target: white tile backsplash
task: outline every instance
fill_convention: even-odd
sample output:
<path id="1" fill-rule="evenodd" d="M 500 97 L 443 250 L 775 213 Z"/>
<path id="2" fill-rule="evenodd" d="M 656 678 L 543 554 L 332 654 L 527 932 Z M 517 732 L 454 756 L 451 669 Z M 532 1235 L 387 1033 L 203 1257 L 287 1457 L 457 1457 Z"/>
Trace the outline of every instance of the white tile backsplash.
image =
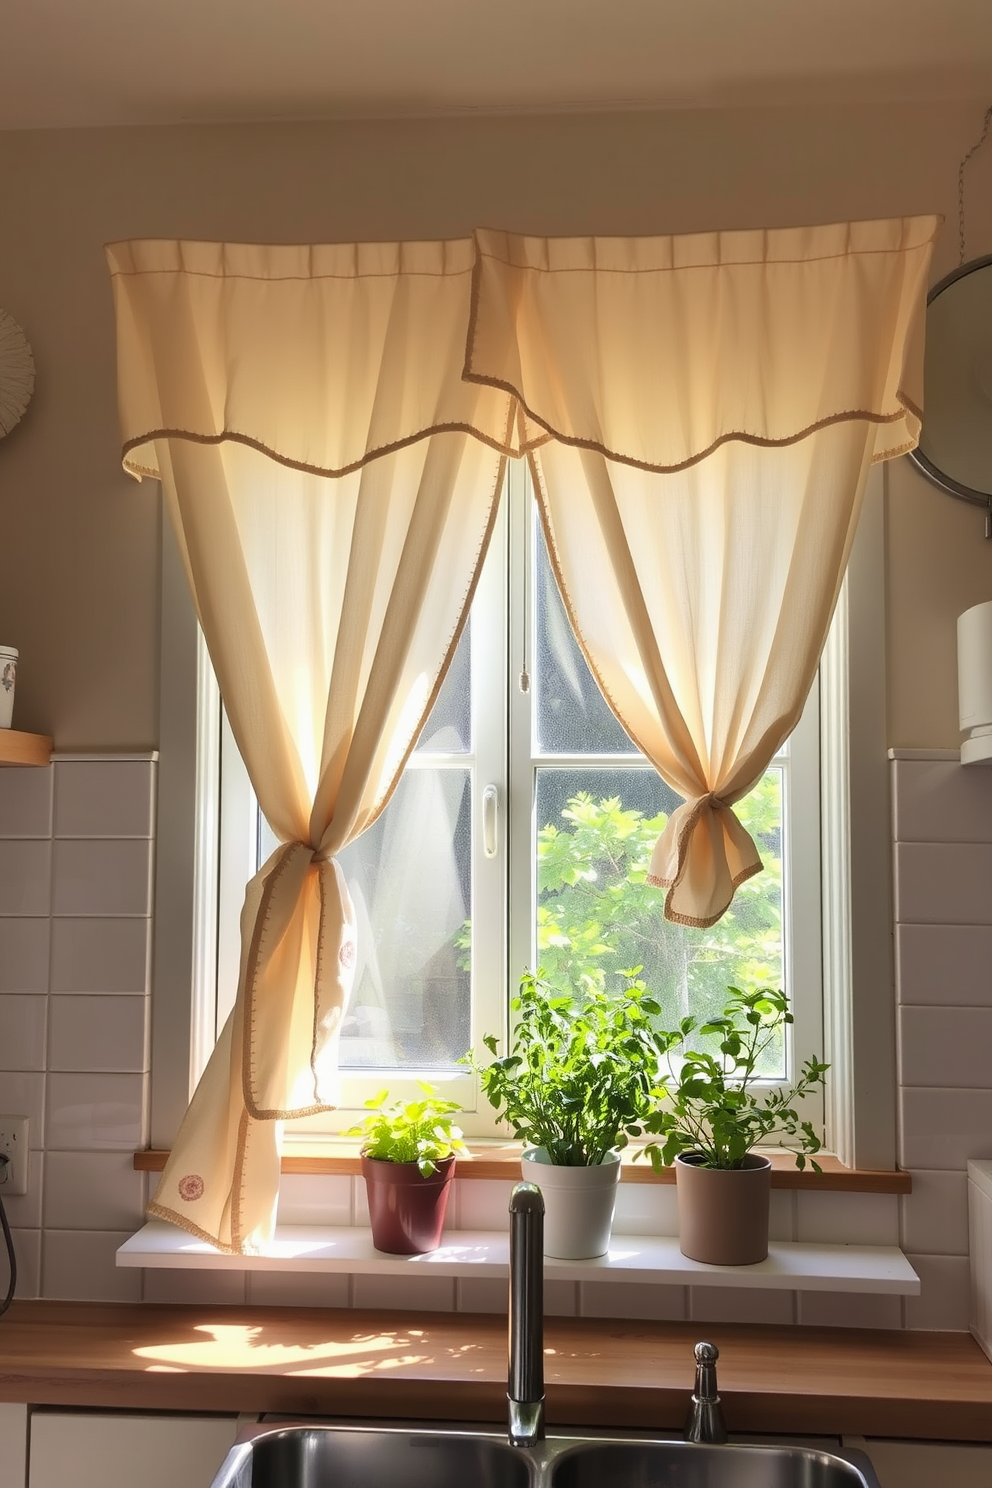
<path id="1" fill-rule="evenodd" d="M 901 1004 L 931 1006 L 992 1006 L 992 925 L 933 925 L 903 924 L 896 926 L 896 954 L 898 999 Z"/>
<path id="2" fill-rule="evenodd" d="M 895 844 L 895 915 L 899 923 L 992 925 L 992 843 L 903 843 Z"/>
<path id="3" fill-rule="evenodd" d="M 247 1290 L 246 1272 L 240 1271 L 229 1272 L 185 1270 L 150 1269 L 143 1272 L 135 1271 L 135 1275 L 143 1280 L 141 1301 L 148 1303 L 183 1305 L 220 1305 L 243 1306 L 246 1300 Z"/>
<path id="4" fill-rule="evenodd" d="M 16 1294 L 18 1299 L 32 1299 L 41 1296 L 41 1271 L 42 1231 L 38 1229 L 16 1229 L 12 1227 L 11 1232 L 18 1272 Z"/>
<path id="5" fill-rule="evenodd" d="M 42 1222 L 42 1186 L 46 1153 L 37 1149 L 29 1149 L 27 1163 L 28 1184 L 26 1195 L 4 1194 L 3 1201 L 9 1223 L 12 1227 L 24 1229 L 40 1229 Z M 4 1274 L 2 1261 L 0 1261 L 0 1277 Z"/>
<path id="6" fill-rule="evenodd" d="M 795 1322 L 795 1297 L 792 1292 L 726 1287 L 689 1287 L 688 1317 L 692 1322 L 707 1323 L 751 1323 L 775 1325 L 786 1325 Z"/>
<path id="7" fill-rule="evenodd" d="M 140 1296 L 141 1275 L 118 1271 L 113 1261 L 118 1244 L 142 1221 L 146 1186 L 144 1175 L 133 1172 L 133 1151 L 145 1138 L 147 1085 L 150 843 L 154 795 L 154 769 L 151 761 L 59 761 L 52 768 L 0 770 L 0 1111 L 29 1118 L 28 1193 L 6 1200 L 21 1256 L 18 1295 L 127 1300 Z M 49 918 L 73 910 L 74 917 Z"/>
<path id="8" fill-rule="evenodd" d="M 921 1294 L 917 1297 L 905 1297 L 904 1302 L 906 1326 L 910 1328 L 943 1331 L 967 1331 L 969 1327 L 970 1301 L 969 1261 L 967 1257 L 940 1255 L 920 1255 L 909 1254 L 908 1258 L 921 1279 Z"/>
<path id="9" fill-rule="evenodd" d="M 968 1089 L 982 1088 L 992 1074 L 992 1007 L 937 1007 L 904 1006 L 899 1008 L 897 1022 L 899 1079 L 902 1086 L 935 1086 L 943 1088 Z"/>
<path id="10" fill-rule="evenodd" d="M 42 994 L 0 994 L 0 1063 L 12 1070 L 45 1070 L 48 1006 L 48 997 Z"/>
<path id="11" fill-rule="evenodd" d="M 149 1067 L 149 1018 L 146 998 L 142 996 L 61 995 L 50 997 L 50 1034 L 49 1067 L 51 1071 L 144 1073 Z"/>
<path id="12" fill-rule="evenodd" d="M 112 1150 L 132 1152 L 144 1143 L 146 1078 L 140 1074 L 50 1073 L 48 1077 L 47 1147 L 62 1150 Z"/>
<path id="13" fill-rule="evenodd" d="M 797 1322 L 803 1326 L 885 1329 L 898 1329 L 903 1326 L 902 1298 L 897 1296 L 864 1294 L 813 1292 L 799 1292 L 797 1296 Z"/>
<path id="14" fill-rule="evenodd" d="M 271 1305 L 316 1308 L 345 1308 L 349 1306 L 351 1293 L 350 1277 L 344 1274 L 296 1273 L 279 1273 L 257 1271 L 246 1273 L 247 1301 L 253 1305 Z"/>
<path id="15" fill-rule="evenodd" d="M 982 769 L 963 769 L 958 762 L 942 760 L 902 760 L 893 763 L 893 824 L 896 841 L 945 843 L 992 842 L 992 773 Z"/>
<path id="16" fill-rule="evenodd" d="M 127 1232 L 46 1229 L 43 1234 L 42 1269 L 44 1296 L 55 1299 L 133 1302 L 141 1300 L 141 1271 L 115 1267 L 116 1250 L 129 1237 Z"/>
<path id="17" fill-rule="evenodd" d="M 802 1191 L 797 1194 L 797 1240 L 808 1243 L 882 1245 L 899 1245 L 899 1222 L 898 1199 L 896 1195 L 848 1193 L 819 1193 Z"/>
<path id="18" fill-rule="evenodd" d="M 48 916 L 51 902 L 51 842 L 44 840 L 0 840 L 0 916 Z"/>
<path id="19" fill-rule="evenodd" d="M 413 1276 L 401 1275 L 374 1275 L 357 1275 L 352 1278 L 352 1305 L 357 1308 L 384 1309 L 395 1309 L 407 1311 L 453 1311 L 455 1304 L 454 1279 L 418 1274 Z"/>
<path id="20" fill-rule="evenodd" d="M 509 1221 L 508 1212 L 509 1198 L 513 1185 L 512 1181 L 467 1179 L 461 1180 L 455 1179 L 457 1195 L 456 1211 L 458 1228 L 465 1230 L 498 1230 L 507 1228 Z"/>
<path id="21" fill-rule="evenodd" d="M 63 838 L 109 838 L 150 837 L 153 833 L 155 764 L 151 761 L 55 761 L 54 835 Z"/>
<path id="22" fill-rule="evenodd" d="M 78 916 L 91 914 L 99 916 L 126 915 L 147 916 L 150 910 L 151 870 L 151 842 L 147 839 L 81 840 L 57 840 L 54 844 L 52 867 L 52 908 L 55 915 Z"/>
<path id="23" fill-rule="evenodd" d="M 623 1284 L 579 1283 L 580 1309 L 582 1317 L 591 1317 L 662 1321 L 684 1321 L 687 1315 L 687 1300 L 686 1287 L 632 1283 Z"/>
<path id="24" fill-rule="evenodd" d="M 28 1141 L 30 1149 L 42 1149 L 45 1145 L 45 1090 L 47 1077 L 44 1073 L 32 1072 L 11 1072 L 0 1069 L 0 1113 L 27 1116 L 29 1123 Z M 0 1046 L 0 1059 L 2 1059 L 2 1046 Z"/>
<path id="25" fill-rule="evenodd" d="M 968 1206 L 966 1173 L 959 1171 L 917 1171 L 912 1174 L 913 1192 L 900 1198 L 900 1243 L 903 1250 L 919 1254 L 968 1255 Z"/>
<path id="26" fill-rule="evenodd" d="M 50 838 L 52 826 L 53 767 L 14 767 L 0 768 L 0 835 L 4 838 Z"/>
<path id="27" fill-rule="evenodd" d="M 44 1221 L 47 1228 L 94 1230 L 101 1229 L 134 1230 L 144 1222 L 142 1174 L 134 1171 L 132 1154 L 128 1153 L 86 1152 L 67 1152 L 50 1150 L 45 1154 Z"/>
<path id="28" fill-rule="evenodd" d="M 677 1200 L 675 1184 L 668 1185 L 622 1182 L 618 1186 L 613 1231 L 618 1234 L 637 1236 L 652 1235 L 676 1235 L 678 1231 Z"/>
<path id="29" fill-rule="evenodd" d="M 49 961 L 50 923 L 47 918 L 0 918 L 0 993 L 47 993 L 49 984 Z"/>
<path id="30" fill-rule="evenodd" d="M 494 1279 L 476 1279 L 470 1277 L 456 1279 L 455 1302 L 455 1310 L 461 1312 L 475 1312 L 497 1314 L 506 1314 L 508 1310 L 508 1286 L 506 1282 Z"/>
<path id="31" fill-rule="evenodd" d="M 899 1165 L 908 1169 L 952 1169 L 963 1171 L 969 1158 L 992 1158 L 992 1089 L 951 1090 L 932 1088 L 904 1088 L 900 1090 Z"/>
<path id="32" fill-rule="evenodd" d="M 150 989 L 149 975 L 150 923 L 146 918 L 57 918 L 52 923 L 51 988 L 52 993 L 140 994 Z"/>
<path id="33" fill-rule="evenodd" d="M 346 1175 L 314 1175 L 284 1174 L 281 1179 L 278 1210 L 278 1223 L 291 1225 L 349 1226 L 352 1222 L 352 1179 Z"/>
<path id="34" fill-rule="evenodd" d="M 506 1311 L 505 1282 L 418 1276 L 392 1278 L 151 1271 L 144 1274 L 113 1267 L 114 1251 L 138 1220 L 147 1184 L 130 1163 L 144 1136 L 147 1083 L 144 1073 L 150 932 L 149 904 L 155 769 L 149 761 L 72 761 L 45 771 L 0 771 L 0 1111 L 25 1112 L 32 1121 L 29 1195 L 11 1202 L 24 1269 L 19 1294 L 95 1298 L 214 1302 Z M 773 1238 L 904 1245 L 924 1279 L 921 1299 L 757 1292 L 742 1288 L 671 1288 L 599 1282 L 547 1284 L 548 1315 L 690 1318 L 698 1322 L 753 1321 L 886 1327 L 960 1327 L 967 1308 L 967 1231 L 964 1164 L 968 1156 L 992 1156 L 992 1062 L 987 1074 L 983 1055 L 992 1043 L 992 792 L 950 761 L 910 761 L 894 768 L 897 875 L 897 969 L 900 1012 L 900 1157 L 914 1171 L 915 1193 L 905 1197 L 773 1191 Z M 338 1225 L 367 1217 L 361 1178 L 286 1176 L 279 1205 L 281 1222 Z M 677 1234 L 675 1186 L 623 1183 L 618 1191 L 615 1233 Z M 506 1226 L 510 1182 L 468 1179 L 458 1183 L 448 1228 L 491 1229 Z"/>

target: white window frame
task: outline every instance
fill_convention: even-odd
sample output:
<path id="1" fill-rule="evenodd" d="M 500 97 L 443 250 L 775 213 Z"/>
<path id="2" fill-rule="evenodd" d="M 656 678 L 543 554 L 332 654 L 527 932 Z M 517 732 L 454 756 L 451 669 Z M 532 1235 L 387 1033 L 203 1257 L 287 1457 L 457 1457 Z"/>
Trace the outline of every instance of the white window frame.
<path id="1" fill-rule="evenodd" d="M 895 1140 L 890 861 L 885 725 L 884 474 L 876 470 L 870 479 L 865 508 L 823 666 L 824 707 L 819 722 L 823 762 L 821 785 L 823 808 L 822 889 L 803 896 L 810 926 L 823 919 L 823 1052 L 833 1067 L 827 1091 L 826 1120 L 830 1145 L 847 1164 L 884 1169 L 894 1167 Z M 208 879 L 216 869 L 204 815 L 196 827 L 197 719 L 206 716 L 196 669 L 197 632 L 175 543 L 163 521 L 161 720 L 152 1050 L 151 1144 L 168 1147 L 187 1105 L 196 1064 L 202 1057 L 209 1026 L 194 1011 L 192 967 L 209 968 L 210 918 L 197 913 L 193 870 Z M 506 959 L 495 957 L 505 986 Z"/>

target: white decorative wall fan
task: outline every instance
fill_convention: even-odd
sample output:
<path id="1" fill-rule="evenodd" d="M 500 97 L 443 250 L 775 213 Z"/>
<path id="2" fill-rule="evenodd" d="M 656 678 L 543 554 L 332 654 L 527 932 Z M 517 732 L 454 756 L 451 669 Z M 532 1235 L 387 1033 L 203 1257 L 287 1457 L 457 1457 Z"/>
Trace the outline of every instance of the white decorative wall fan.
<path id="1" fill-rule="evenodd" d="M 8 435 L 24 414 L 34 390 L 35 370 L 31 348 L 20 326 L 8 313 L 0 309 L 0 437 Z"/>

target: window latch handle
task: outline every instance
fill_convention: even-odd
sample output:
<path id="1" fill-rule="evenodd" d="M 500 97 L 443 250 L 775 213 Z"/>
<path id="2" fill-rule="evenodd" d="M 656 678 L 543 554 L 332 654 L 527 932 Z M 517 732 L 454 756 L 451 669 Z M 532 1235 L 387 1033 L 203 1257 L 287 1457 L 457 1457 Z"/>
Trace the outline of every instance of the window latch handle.
<path id="1" fill-rule="evenodd" d="M 484 789 L 482 799 L 482 830 L 484 855 L 488 859 L 495 858 L 498 848 L 498 810 L 499 796 L 498 787 L 494 784 L 489 784 Z"/>

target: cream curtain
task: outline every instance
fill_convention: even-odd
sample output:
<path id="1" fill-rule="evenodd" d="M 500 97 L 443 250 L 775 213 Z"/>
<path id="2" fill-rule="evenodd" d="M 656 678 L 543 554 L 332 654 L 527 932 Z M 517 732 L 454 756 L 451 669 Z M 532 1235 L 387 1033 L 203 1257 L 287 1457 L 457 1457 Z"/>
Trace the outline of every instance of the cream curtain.
<path id="1" fill-rule="evenodd" d="M 922 316 L 936 219 L 928 217 L 775 231 L 715 233 L 681 238 L 553 240 L 480 232 L 465 377 L 517 397 L 552 560 L 573 627 L 605 695 L 631 736 L 686 804 L 673 813 L 652 857 L 650 881 L 667 888 L 665 916 L 692 926 L 712 925 L 730 905 L 736 886 L 761 869 L 760 857 L 731 807 L 751 789 L 798 720 L 814 676 L 841 581 L 870 464 L 912 448 L 918 436 L 922 401 Z"/>
<path id="2" fill-rule="evenodd" d="M 511 400 L 460 380 L 472 267 L 471 242 L 307 249 L 151 242 L 119 245 L 108 250 L 117 302 L 122 413 L 127 465 L 161 480 L 198 613 L 235 735 L 265 817 L 282 843 L 246 889 L 238 997 L 182 1125 L 149 1211 L 229 1251 L 249 1252 L 271 1238 L 278 1190 L 281 1120 L 334 1106 L 337 1037 L 349 994 L 355 946 L 354 913 L 334 855 L 372 823 L 384 807 L 435 695 L 467 611 L 495 512 Z"/>

